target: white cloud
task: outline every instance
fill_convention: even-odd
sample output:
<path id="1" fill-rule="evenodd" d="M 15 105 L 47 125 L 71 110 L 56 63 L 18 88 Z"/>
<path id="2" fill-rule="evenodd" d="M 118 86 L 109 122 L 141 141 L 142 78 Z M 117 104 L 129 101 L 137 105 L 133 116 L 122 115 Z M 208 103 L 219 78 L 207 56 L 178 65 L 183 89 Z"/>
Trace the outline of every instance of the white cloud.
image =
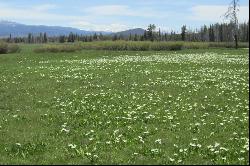
<path id="1" fill-rule="evenodd" d="M 129 11 L 129 10 L 128 6 L 118 5 L 106 5 L 102 6 L 97 6 L 88 8 L 85 10 L 86 12 L 98 15 L 122 15 L 126 14 L 124 15 L 130 14 Z"/>
<path id="2" fill-rule="evenodd" d="M 44 22 L 62 21 L 68 21 L 74 19 L 80 19 L 80 18 L 73 16 L 57 15 L 59 14 L 47 13 L 42 11 L 32 10 L 33 9 L 29 10 L 12 9 L 4 8 L 5 9 L 0 8 L 0 17 L 1 19 L 10 20 L 22 20 L 27 22 L 27 21 L 39 22 L 42 24 Z"/>
<path id="3" fill-rule="evenodd" d="M 44 24 L 47 25 L 54 25 L 58 24 L 64 26 L 70 26 L 85 30 L 105 31 L 109 31 L 116 32 L 131 28 L 126 25 L 119 23 L 114 22 L 110 24 L 100 23 L 90 23 L 89 20 L 94 20 L 100 16 L 94 15 L 89 13 L 88 15 L 83 16 L 79 16 L 60 14 L 56 14 L 49 10 L 56 8 L 58 6 L 51 4 L 42 4 L 38 6 L 27 7 L 14 7 L 4 3 L 0 3 L 0 19 L 4 20 L 15 21 L 19 22 L 20 19 L 22 23 L 30 23 L 35 25 L 39 24 L 40 25 Z M 97 7 L 92 11 L 97 13 L 95 14 L 107 15 L 111 15 L 119 13 L 120 11 L 124 12 L 128 12 L 129 9 L 123 6 L 118 6 L 112 5 L 114 6 Z M 98 10 L 102 10 L 103 11 L 98 13 Z"/>
<path id="4" fill-rule="evenodd" d="M 85 9 L 85 12 L 92 15 L 107 16 L 127 16 L 144 17 L 155 17 L 161 18 L 164 16 L 165 18 L 167 13 L 164 13 L 164 15 L 163 15 L 159 12 L 153 10 L 149 8 L 141 8 L 134 10 L 130 7 L 125 5 L 105 5 L 101 6 L 96 6 Z"/>
<path id="5" fill-rule="evenodd" d="M 15 21 L 23 23 L 42 24 L 46 24 L 46 25 L 50 23 L 54 25 L 57 23 L 64 23 L 66 26 L 68 22 L 69 22 L 73 20 L 77 21 L 82 20 L 87 18 L 88 17 L 80 16 L 66 15 L 60 14 L 56 14 L 49 10 L 57 8 L 56 7 L 56 5 L 50 4 L 42 4 L 38 6 L 26 7 L 15 7 L 2 3 L 0 3 L 0 19 L 3 20 Z"/>
<path id="6" fill-rule="evenodd" d="M 188 17 L 192 20 L 202 21 L 217 22 L 222 22 L 224 18 L 223 17 L 223 16 L 226 12 L 228 8 L 228 6 L 206 5 L 199 5 L 197 6 L 193 6 L 195 7 L 191 8 L 191 12 L 192 12 L 190 17 Z M 249 18 L 249 7 L 247 6 L 240 6 L 239 19 L 240 22 L 247 21 Z"/>
<path id="7" fill-rule="evenodd" d="M 72 22 L 71 25 L 75 27 L 78 27 L 79 29 L 95 31 L 102 31 L 117 32 L 125 30 L 132 28 L 135 28 L 133 27 L 129 27 L 126 25 L 118 23 L 106 24 L 96 24 L 85 21 L 78 21 L 76 22 Z"/>
<path id="8" fill-rule="evenodd" d="M 40 11 L 47 11 L 52 9 L 56 9 L 57 6 L 54 4 L 43 4 L 41 5 L 32 7 L 33 10 Z"/>
<path id="9" fill-rule="evenodd" d="M 115 21 L 110 24 L 103 23 L 99 23 L 95 20 L 101 19 L 99 15 L 114 15 L 120 12 L 125 13 L 128 15 L 134 14 L 128 13 L 130 9 L 128 7 L 115 5 L 90 8 L 89 7 L 87 15 L 79 16 L 60 14 L 56 14 L 49 10 L 57 8 L 57 6 L 52 4 L 42 4 L 38 6 L 27 7 L 14 7 L 9 5 L 5 3 L 0 3 L 0 19 L 3 20 L 16 21 L 22 23 L 37 25 L 53 25 L 70 26 L 86 30 L 105 31 L 109 31 L 116 32 L 128 29 L 133 28 Z M 96 21 L 98 23 L 92 23 Z M 90 13 L 92 12 L 97 14 Z"/>

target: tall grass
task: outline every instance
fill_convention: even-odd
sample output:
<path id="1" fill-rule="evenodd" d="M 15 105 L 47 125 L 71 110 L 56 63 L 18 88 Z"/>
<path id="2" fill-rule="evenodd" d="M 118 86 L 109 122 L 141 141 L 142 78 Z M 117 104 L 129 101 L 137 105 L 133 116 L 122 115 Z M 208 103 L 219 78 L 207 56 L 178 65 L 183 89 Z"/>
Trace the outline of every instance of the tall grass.
<path id="1" fill-rule="evenodd" d="M 235 43 L 231 43 L 221 42 L 211 42 L 210 44 L 209 42 L 209 47 L 214 48 L 224 48 L 222 47 L 227 48 L 235 48 Z M 239 46 L 237 47 L 242 48 L 249 48 L 249 43 L 239 43 Z"/>
<path id="2" fill-rule="evenodd" d="M 8 52 L 6 53 L 16 53 L 21 51 L 20 47 L 18 45 L 14 44 L 8 44 Z"/>
<path id="3" fill-rule="evenodd" d="M 150 50 L 154 51 L 167 50 L 173 50 L 192 49 L 196 49 L 217 48 L 234 48 L 234 43 L 229 43 L 209 42 L 179 42 L 181 41 L 173 42 L 158 42 L 138 41 L 103 41 L 101 42 L 96 42 L 82 43 L 81 45 L 83 49 L 87 49 L 108 50 L 119 50 L 146 51 Z M 238 47 L 243 48 L 249 47 L 249 43 L 240 43 Z"/>
<path id="4" fill-rule="evenodd" d="M 0 54 L 14 53 L 19 52 L 20 52 L 20 47 L 18 45 L 14 44 L 9 44 L 2 42 L 0 42 Z"/>
<path id="5" fill-rule="evenodd" d="M 90 42 L 82 43 L 68 44 L 64 44 L 44 45 L 43 47 L 37 48 L 34 51 L 38 53 L 49 52 L 55 53 L 60 52 L 73 52 L 85 49 L 94 50 L 104 50 L 125 51 L 176 51 L 184 49 L 198 49 L 219 48 L 233 48 L 235 44 L 231 43 L 221 43 L 199 42 L 160 42 L 138 41 L 100 41 L 98 42 Z M 249 43 L 240 43 L 239 48 L 249 47 Z"/>
<path id="6" fill-rule="evenodd" d="M 83 49 L 87 49 L 106 50 L 113 50 L 122 51 L 126 50 L 131 51 L 148 51 L 152 50 L 156 51 L 163 50 L 181 50 L 183 47 L 183 43 L 181 42 L 150 42 L 132 41 L 106 41 L 104 42 L 100 42 L 82 43 L 81 45 Z"/>
<path id="7" fill-rule="evenodd" d="M 34 52 L 39 53 L 49 52 L 53 53 L 64 52 L 73 52 L 81 50 L 83 48 L 78 44 L 67 44 L 61 45 L 55 44 L 57 45 L 51 45 L 47 44 L 47 45 L 42 46 L 44 47 L 36 48 L 35 47 Z"/>

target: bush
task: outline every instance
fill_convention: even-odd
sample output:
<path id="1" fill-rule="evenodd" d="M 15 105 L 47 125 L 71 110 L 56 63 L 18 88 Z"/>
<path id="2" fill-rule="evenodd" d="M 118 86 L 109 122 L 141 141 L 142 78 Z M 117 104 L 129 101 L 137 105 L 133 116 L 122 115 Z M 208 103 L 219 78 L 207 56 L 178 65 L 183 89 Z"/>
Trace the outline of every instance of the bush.
<path id="1" fill-rule="evenodd" d="M 7 43 L 0 42 L 0 54 L 6 54 L 8 51 L 8 47 Z"/>
<path id="2" fill-rule="evenodd" d="M 14 53 L 19 52 L 20 52 L 20 47 L 18 45 L 14 44 L 9 44 L 2 42 L 0 42 L 0 54 Z"/>
<path id="3" fill-rule="evenodd" d="M 172 51 L 176 51 L 184 49 L 183 48 L 183 43 L 177 42 L 175 43 L 171 43 L 169 46 L 169 50 Z"/>

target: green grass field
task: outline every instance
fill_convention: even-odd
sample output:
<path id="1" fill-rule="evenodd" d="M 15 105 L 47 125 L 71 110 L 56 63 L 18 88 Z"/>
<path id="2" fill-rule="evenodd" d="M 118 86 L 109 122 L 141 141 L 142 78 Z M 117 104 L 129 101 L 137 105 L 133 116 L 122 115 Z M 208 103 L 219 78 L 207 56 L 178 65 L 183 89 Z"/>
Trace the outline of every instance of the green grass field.
<path id="1" fill-rule="evenodd" d="M 144 52 L 134 51 L 105 51 L 87 50 L 71 53 L 34 53 L 33 49 L 40 46 L 22 45 L 20 53 L 0 55 L 0 164 L 238 164 L 249 164 L 249 67 L 249 56 L 248 49 L 208 49 L 173 51 L 148 51 Z"/>

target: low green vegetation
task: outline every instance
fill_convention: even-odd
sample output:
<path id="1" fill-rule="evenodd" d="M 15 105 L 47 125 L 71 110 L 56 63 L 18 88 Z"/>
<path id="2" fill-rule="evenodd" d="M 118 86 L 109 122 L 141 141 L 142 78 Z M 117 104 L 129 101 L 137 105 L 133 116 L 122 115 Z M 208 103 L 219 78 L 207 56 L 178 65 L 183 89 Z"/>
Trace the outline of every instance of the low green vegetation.
<path id="1" fill-rule="evenodd" d="M 0 40 L 0 54 L 15 53 L 19 52 L 20 50 L 19 46 L 15 44 L 8 44 L 4 42 L 1 42 Z"/>
<path id="2" fill-rule="evenodd" d="M 215 164 L 234 164 L 238 165 L 249 164 L 249 54 L 247 49 L 196 49 L 189 49 L 177 51 L 119 51 L 97 50 L 80 50 L 76 52 L 65 52 L 52 51 L 40 54 L 34 53 L 33 49 L 44 47 L 39 45 L 21 45 L 22 52 L 0 56 L 0 164 L 150 164 L 202 164 L 206 165 Z M 83 47 L 90 48 L 85 44 L 79 44 Z M 64 47 L 58 46 L 62 51 Z"/>
<path id="3" fill-rule="evenodd" d="M 48 44 L 41 47 L 39 47 L 34 50 L 36 53 L 51 52 L 72 52 L 79 51 L 84 49 L 91 50 L 103 50 L 124 51 L 176 51 L 186 49 L 198 49 L 219 48 L 234 48 L 234 44 L 232 43 L 219 43 L 213 42 L 209 43 L 203 42 L 153 42 L 145 41 L 147 42 L 133 41 L 103 41 L 99 42 L 80 42 L 73 44 Z M 245 48 L 249 47 L 249 43 L 240 43 L 239 47 L 241 48 Z"/>

